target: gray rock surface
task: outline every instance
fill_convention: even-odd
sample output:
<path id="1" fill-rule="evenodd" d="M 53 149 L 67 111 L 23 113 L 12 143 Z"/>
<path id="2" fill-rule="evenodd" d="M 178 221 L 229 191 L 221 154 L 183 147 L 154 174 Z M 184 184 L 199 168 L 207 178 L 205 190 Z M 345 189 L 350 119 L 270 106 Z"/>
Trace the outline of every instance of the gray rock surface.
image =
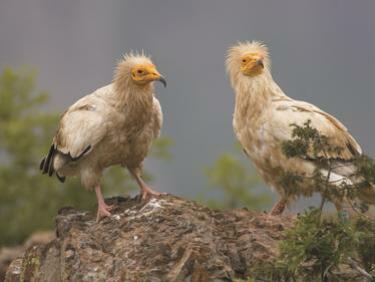
<path id="1" fill-rule="evenodd" d="M 55 238 L 54 232 L 50 231 L 40 231 L 32 234 L 30 236 L 23 244 L 18 246 L 4 247 L 0 248 L 0 281 L 4 281 L 6 272 L 11 262 L 22 255 L 25 251 L 27 249 L 35 245 L 39 245 L 48 243 Z"/>
<path id="2" fill-rule="evenodd" d="M 141 203 L 138 199 L 124 198 L 107 199 L 107 203 L 116 205 L 110 218 L 105 218 L 97 223 L 93 212 L 83 212 L 70 208 L 62 208 L 56 218 L 56 230 L 57 238 L 46 244 L 30 247 L 22 257 L 13 261 L 7 272 L 6 281 L 107 281 L 150 281 L 154 282 L 165 281 L 232 281 L 236 278 L 244 278 L 249 275 L 248 268 L 256 262 L 268 260 L 277 255 L 277 243 L 283 239 L 282 231 L 292 226 L 293 216 L 274 217 L 261 213 L 239 209 L 225 212 L 211 210 L 194 202 L 168 195 Z"/>

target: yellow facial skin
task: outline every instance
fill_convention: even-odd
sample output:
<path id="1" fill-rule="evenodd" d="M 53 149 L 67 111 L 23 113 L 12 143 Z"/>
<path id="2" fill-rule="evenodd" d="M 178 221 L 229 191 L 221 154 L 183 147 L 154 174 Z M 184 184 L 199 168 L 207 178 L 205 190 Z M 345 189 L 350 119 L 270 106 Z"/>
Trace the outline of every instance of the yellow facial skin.
<path id="1" fill-rule="evenodd" d="M 250 53 L 241 57 L 241 71 L 244 75 L 248 76 L 253 77 L 262 73 L 264 68 L 263 60 L 264 58 L 260 54 L 254 53 Z"/>
<path id="2" fill-rule="evenodd" d="M 131 70 L 131 77 L 132 79 L 136 84 L 141 86 L 156 80 L 161 81 L 166 87 L 166 82 L 162 75 L 158 72 L 155 66 L 151 64 L 142 64 L 134 66 Z"/>

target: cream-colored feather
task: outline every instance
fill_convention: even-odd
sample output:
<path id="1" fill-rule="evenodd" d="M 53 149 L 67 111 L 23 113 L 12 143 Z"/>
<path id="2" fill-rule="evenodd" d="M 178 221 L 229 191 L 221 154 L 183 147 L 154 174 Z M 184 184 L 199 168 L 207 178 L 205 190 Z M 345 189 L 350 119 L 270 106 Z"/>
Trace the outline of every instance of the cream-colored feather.
<path id="1" fill-rule="evenodd" d="M 294 100 L 287 96 L 283 92 L 273 79 L 271 74 L 269 53 L 266 46 L 258 42 L 247 42 L 238 44 L 229 49 L 226 64 L 231 84 L 236 95 L 233 122 L 234 131 L 244 150 L 253 162 L 267 184 L 278 191 L 284 201 L 288 202 L 301 195 L 310 196 L 315 191 L 311 181 L 305 181 L 298 187 L 282 187 L 280 183 L 280 174 L 284 172 L 293 172 L 303 176 L 312 176 L 315 168 L 314 162 L 297 158 L 286 158 L 281 149 L 281 144 L 285 141 L 292 139 L 292 129 L 291 124 L 303 125 L 306 121 L 311 120 L 311 126 L 317 129 L 322 134 L 328 137 L 330 144 L 344 149 L 339 153 L 332 153 L 326 157 L 342 161 L 341 170 L 331 173 L 331 181 L 337 183 L 341 181 L 351 181 L 348 177 L 353 171 L 353 166 L 348 161 L 363 153 L 360 146 L 350 134 L 344 125 L 335 118 L 317 107 L 306 102 Z M 249 76 L 240 71 L 245 61 L 240 61 L 247 56 L 258 56 L 263 59 L 264 68 L 260 74 Z M 339 198 L 335 204 L 339 208 L 341 203 Z M 375 202 L 375 198 L 369 200 Z M 321 173 L 327 174 L 326 170 Z"/>
<path id="2" fill-rule="evenodd" d="M 113 82 L 80 99 L 63 113 L 60 120 L 58 129 L 54 138 L 50 152 L 41 164 L 41 169 L 51 175 L 55 172 L 59 179 L 63 181 L 66 176 L 80 175 L 82 185 L 88 189 L 93 189 L 99 185 L 102 172 L 106 167 L 119 164 L 129 169 L 131 173 L 135 176 L 143 191 L 150 192 L 141 179 L 140 174 L 142 163 L 150 148 L 153 140 L 159 136 L 163 118 L 160 104 L 154 95 L 153 80 L 164 80 L 158 72 L 150 59 L 143 55 L 135 55 L 129 54 L 120 61 L 115 72 Z M 139 74 L 140 78 L 135 78 Z"/>

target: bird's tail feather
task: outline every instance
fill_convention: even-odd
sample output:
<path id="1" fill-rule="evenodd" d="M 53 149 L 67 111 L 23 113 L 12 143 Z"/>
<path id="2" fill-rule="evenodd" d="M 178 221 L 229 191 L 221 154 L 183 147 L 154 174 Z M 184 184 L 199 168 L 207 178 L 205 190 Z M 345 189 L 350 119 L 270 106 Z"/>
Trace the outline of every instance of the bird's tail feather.
<path id="1" fill-rule="evenodd" d="M 355 174 L 356 168 L 353 164 L 349 163 L 339 166 L 335 167 L 330 174 L 330 180 L 329 178 L 330 183 L 338 185 L 338 186 L 342 184 L 355 185 L 362 182 L 364 178 L 352 176 Z M 371 205 L 375 205 L 375 184 L 370 183 L 367 187 L 361 188 L 358 194 L 358 197 L 360 201 L 367 203 Z M 321 173 L 326 176 L 328 173 L 326 170 Z"/>
<path id="2" fill-rule="evenodd" d="M 40 170 L 41 170 L 43 174 L 50 173 L 49 171 L 52 170 L 52 174 L 53 172 L 53 165 L 50 164 L 53 163 L 53 157 L 55 149 L 53 144 L 51 146 L 48 153 L 46 157 L 44 158 L 43 159 L 40 164 Z"/>
<path id="3" fill-rule="evenodd" d="M 47 157 L 44 157 L 41 162 L 39 167 L 41 171 L 43 169 L 46 158 Z"/>
<path id="4" fill-rule="evenodd" d="M 43 174 L 49 173 L 47 174 L 51 177 L 55 172 L 53 164 L 54 159 L 56 152 L 56 147 L 55 149 L 54 145 L 51 145 L 50 149 L 46 157 L 43 158 L 41 162 L 39 167 Z M 56 172 L 56 175 L 59 180 L 59 181 L 64 182 L 66 178 L 59 175 Z"/>
<path id="5" fill-rule="evenodd" d="M 56 171 L 56 176 L 60 182 L 64 183 L 66 178 L 64 176 L 60 176 Z"/>

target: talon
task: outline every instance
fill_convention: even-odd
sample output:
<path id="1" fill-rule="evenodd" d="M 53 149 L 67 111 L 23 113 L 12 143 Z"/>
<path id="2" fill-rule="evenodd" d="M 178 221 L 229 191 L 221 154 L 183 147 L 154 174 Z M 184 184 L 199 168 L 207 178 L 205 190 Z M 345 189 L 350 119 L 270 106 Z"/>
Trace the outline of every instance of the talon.
<path id="1" fill-rule="evenodd" d="M 115 205 L 105 205 L 105 209 L 108 211 L 112 211 L 115 207 Z"/>
<path id="2" fill-rule="evenodd" d="M 96 221 L 99 222 L 99 220 L 103 217 L 107 217 L 111 216 L 111 215 L 110 211 L 113 209 L 114 205 L 107 205 L 105 202 L 102 194 L 100 185 L 99 184 L 95 186 L 95 191 L 97 199 L 98 205 L 97 216 Z"/>
<path id="3" fill-rule="evenodd" d="M 139 174 L 138 174 L 134 171 L 130 170 L 131 173 L 137 182 L 141 190 L 140 195 L 141 202 L 142 201 L 144 201 L 153 196 L 157 197 L 162 195 L 166 195 L 168 193 L 163 193 L 157 192 L 148 187 L 147 185 L 142 179 Z"/>
<path id="4" fill-rule="evenodd" d="M 144 201 L 148 199 L 150 197 L 158 197 L 162 195 L 166 195 L 168 193 L 165 193 L 157 192 L 146 186 L 147 187 L 143 187 L 141 193 L 141 200 Z"/>
<path id="5" fill-rule="evenodd" d="M 99 222 L 101 218 L 106 217 L 110 217 L 112 215 L 110 211 L 114 208 L 114 205 L 106 205 L 105 202 L 98 204 L 97 216 L 96 221 Z"/>
<path id="6" fill-rule="evenodd" d="M 98 209 L 97 214 L 97 216 L 96 221 L 99 222 L 101 218 L 106 217 L 110 217 L 111 215 L 111 214 L 108 210 L 104 209 Z"/>

